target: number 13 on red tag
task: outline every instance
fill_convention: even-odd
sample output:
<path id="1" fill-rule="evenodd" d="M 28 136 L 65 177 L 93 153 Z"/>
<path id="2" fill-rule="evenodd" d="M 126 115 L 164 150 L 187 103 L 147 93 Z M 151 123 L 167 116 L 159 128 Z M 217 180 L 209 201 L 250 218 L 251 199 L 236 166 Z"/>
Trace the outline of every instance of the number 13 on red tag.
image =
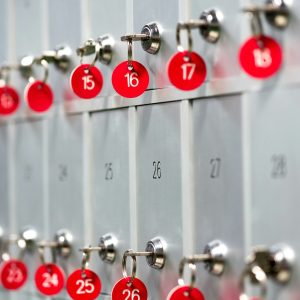
<path id="1" fill-rule="evenodd" d="M 192 90 L 197 88 L 201 86 L 204 81 L 206 77 L 206 66 L 204 61 L 201 56 L 194 52 L 184 51 L 175 54 L 170 60 L 168 64 L 168 75 L 170 80 L 173 85 L 179 89 L 189 91 L 187 90 Z"/>
<path id="2" fill-rule="evenodd" d="M 122 96 L 128 98 L 134 98 L 139 96 L 144 93 L 147 88 L 149 84 L 149 75 L 147 69 L 140 63 L 136 61 L 132 61 L 129 67 L 128 61 L 124 61 L 115 68 L 112 75 L 112 84 L 117 93 Z"/>

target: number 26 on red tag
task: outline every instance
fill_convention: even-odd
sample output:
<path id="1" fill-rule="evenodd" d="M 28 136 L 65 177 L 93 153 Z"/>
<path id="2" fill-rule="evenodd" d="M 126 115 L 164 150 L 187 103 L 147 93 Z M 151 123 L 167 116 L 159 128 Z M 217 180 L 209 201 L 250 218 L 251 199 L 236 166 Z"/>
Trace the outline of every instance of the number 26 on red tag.
<path id="1" fill-rule="evenodd" d="M 184 51 L 175 54 L 170 60 L 168 64 L 168 76 L 170 81 L 173 85 L 179 89 L 189 91 L 187 90 L 192 90 L 197 88 L 201 86 L 204 81 L 206 77 L 207 70 L 206 69 L 206 65 L 204 61 L 201 56 L 194 52 Z"/>
<path id="2" fill-rule="evenodd" d="M 67 291 L 70 297 L 75 300 L 92 300 L 96 299 L 99 295 L 101 291 L 101 282 L 97 274 L 90 270 L 86 269 L 84 272 L 80 269 L 73 272 L 69 277 L 67 281 Z"/>
<path id="3" fill-rule="evenodd" d="M 127 98 L 134 98 L 139 96 L 145 92 L 149 84 L 149 75 L 147 69 L 140 63 L 136 61 L 132 61 L 130 67 L 128 61 L 124 61 L 117 66 L 113 72 L 112 77 L 112 84 L 116 92 L 120 95 Z"/>
<path id="4" fill-rule="evenodd" d="M 131 279 L 129 276 L 118 281 L 115 285 L 112 291 L 112 300 L 147 300 L 148 295 L 146 286 L 144 284 L 140 279 L 136 278 L 134 279 L 132 283 L 130 283 Z"/>

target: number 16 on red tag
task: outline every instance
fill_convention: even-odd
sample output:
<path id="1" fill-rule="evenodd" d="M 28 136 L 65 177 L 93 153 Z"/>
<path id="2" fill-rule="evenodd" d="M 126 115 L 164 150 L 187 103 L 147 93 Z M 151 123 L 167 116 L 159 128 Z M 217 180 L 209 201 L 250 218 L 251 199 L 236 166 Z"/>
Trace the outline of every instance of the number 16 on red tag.
<path id="1" fill-rule="evenodd" d="M 128 98 L 134 98 L 139 96 L 144 93 L 148 86 L 149 82 L 149 75 L 147 69 L 140 63 L 136 61 L 131 61 L 131 65 L 129 67 L 128 61 L 124 61 L 115 68 L 112 75 L 112 84 L 117 93 L 122 96 Z"/>

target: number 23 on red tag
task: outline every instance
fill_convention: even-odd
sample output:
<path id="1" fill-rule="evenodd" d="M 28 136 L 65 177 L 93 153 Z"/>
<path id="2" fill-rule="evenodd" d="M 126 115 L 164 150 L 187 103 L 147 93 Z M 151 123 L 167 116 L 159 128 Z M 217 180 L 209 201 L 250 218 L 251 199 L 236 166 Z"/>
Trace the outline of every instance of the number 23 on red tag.
<path id="1" fill-rule="evenodd" d="M 207 74 L 206 65 L 204 61 L 201 56 L 194 52 L 183 51 L 175 54 L 170 60 L 167 67 L 168 71 L 168 76 L 170 81 L 173 85 L 179 89 L 189 91 L 187 90 L 192 90 L 197 88 L 201 86 L 205 79 Z"/>
<path id="2" fill-rule="evenodd" d="M 132 283 L 130 283 L 131 279 L 130 277 L 126 277 L 117 282 L 114 287 L 112 291 L 112 300 L 147 300 L 148 295 L 146 286 L 144 284 L 140 279 L 136 278 L 134 279 Z"/>
<path id="3" fill-rule="evenodd" d="M 87 269 L 83 272 L 81 269 L 77 269 L 68 277 L 67 284 L 67 291 L 70 297 L 75 300 L 95 300 L 99 295 L 101 291 L 101 282 L 97 274 L 92 271 Z"/>
<path id="4" fill-rule="evenodd" d="M 134 98 L 139 96 L 145 92 L 149 84 L 149 75 L 147 69 L 140 63 L 136 61 L 132 61 L 130 67 L 128 61 L 124 61 L 117 66 L 113 72 L 112 77 L 112 84 L 116 92 L 120 95 L 127 98 Z"/>
<path id="5" fill-rule="evenodd" d="M 23 287 L 27 280 L 28 276 L 28 271 L 26 266 L 22 261 L 13 259 L 10 259 L 2 264 L 0 272 L 0 276 L 2 285 L 5 289 L 12 290 L 16 290 L 22 287 Z"/>

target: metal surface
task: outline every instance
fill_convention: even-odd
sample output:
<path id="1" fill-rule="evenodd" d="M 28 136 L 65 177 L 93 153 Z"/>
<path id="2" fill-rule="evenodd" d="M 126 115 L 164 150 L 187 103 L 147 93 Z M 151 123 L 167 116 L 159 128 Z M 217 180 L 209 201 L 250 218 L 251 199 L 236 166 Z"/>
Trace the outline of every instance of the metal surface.
<path id="1" fill-rule="evenodd" d="M 165 267 L 159 273 L 144 263 L 138 265 L 137 275 L 146 283 L 150 300 L 165 300 L 169 291 L 177 284 L 179 260 L 186 254 L 200 252 L 207 242 L 217 237 L 228 245 L 228 265 L 222 277 L 216 278 L 202 268 L 198 270 L 196 286 L 202 290 L 206 299 L 234 299 L 239 297 L 239 280 L 244 268 L 244 256 L 256 245 L 289 245 L 295 252 L 293 275 L 285 287 L 268 280 L 267 300 L 283 300 L 297 298 L 300 292 L 300 265 L 298 257 L 300 246 L 295 227 L 298 223 L 300 152 L 298 133 L 300 112 L 299 99 L 300 44 L 299 27 L 300 3 L 294 0 L 292 7 L 284 8 L 292 1 L 252 1 L 249 7 L 249 1 L 193 0 L 189 1 L 153 0 L 150 5 L 144 1 L 53 0 L 49 1 L 28 0 L 24 1 L 4 1 L 1 5 L 0 15 L 1 61 L 14 64 L 27 53 L 40 54 L 61 44 L 68 45 L 74 50 L 81 42 L 107 31 L 115 38 L 114 53 L 110 64 L 100 66 L 105 79 L 101 96 L 91 101 L 76 99 L 69 89 L 69 75 L 50 70 L 49 82 L 55 94 L 54 110 L 42 117 L 30 116 L 22 104 L 17 116 L 0 119 L 0 225 L 7 233 L 16 232 L 25 225 L 35 225 L 42 239 L 51 240 L 58 228 L 69 228 L 73 233 L 75 250 L 87 244 L 97 245 L 99 237 L 108 232 L 118 238 L 118 250 L 114 265 L 103 264 L 100 259 L 91 260 L 92 267 L 100 275 L 103 285 L 102 298 L 108 300 L 113 286 L 121 277 L 121 255 L 127 248 L 142 249 L 151 236 L 162 236 L 168 244 Z M 207 79 L 202 87 L 190 92 L 179 91 L 171 86 L 166 71 L 169 58 L 176 53 L 176 25 L 179 20 L 198 20 L 200 13 L 213 5 L 223 13 L 222 34 L 217 44 L 204 43 L 193 31 L 194 50 L 204 58 L 207 66 Z M 163 27 L 160 49 L 157 55 L 148 55 L 141 46 L 135 47 L 134 58 L 146 67 L 150 76 L 149 90 L 137 99 L 127 100 L 115 94 L 110 79 L 114 68 L 127 58 L 126 45 L 117 39 L 125 32 L 140 32 L 143 25 L 154 20 Z M 243 75 L 239 66 L 237 56 L 241 44 L 252 34 L 249 30 L 249 21 L 240 11 L 246 6 L 252 9 L 264 9 L 261 21 L 264 33 L 276 39 L 284 50 L 284 66 L 275 78 L 265 81 L 256 81 Z M 28 287 L 12 295 L 0 290 L 2 299 L 40 299 L 31 279 Z M 275 249 L 273 260 L 282 266 L 282 272 L 276 273 L 280 282 L 289 278 L 289 261 Z M 81 256 L 74 250 L 69 260 L 61 262 L 68 274 L 80 266 Z M 20 79 L 17 72 L 11 72 L 11 82 L 21 94 L 26 81 Z M 37 268 L 36 260 L 26 257 L 33 272 Z M 58 299 L 69 299 L 64 291 Z M 281 33 L 275 29 L 287 26 Z M 74 55 L 74 66 L 80 63 Z M 23 69 L 28 73 L 30 62 Z M 31 172 L 32 182 L 27 181 Z M 251 289 L 247 295 L 255 295 Z"/>
<path id="2" fill-rule="evenodd" d="M 72 252 L 73 238 L 72 234 L 69 230 L 65 229 L 61 229 L 57 231 L 54 238 L 54 242 L 57 244 L 56 249 L 58 255 L 64 258 L 68 257 L 70 256 Z"/>
<path id="3" fill-rule="evenodd" d="M 101 237 L 99 241 L 99 245 L 98 246 L 102 249 L 99 251 L 99 255 L 102 260 L 108 263 L 112 263 L 115 261 L 116 257 L 116 256 L 118 241 L 115 236 L 114 236 L 110 234 L 106 234 Z"/>
<path id="4" fill-rule="evenodd" d="M 161 269 L 163 268 L 165 264 L 166 254 L 166 249 L 167 245 L 166 245 L 165 241 L 158 237 L 154 238 L 149 241 L 148 241 L 146 246 L 145 251 L 152 253 L 152 255 L 147 256 L 146 259 L 149 266 L 155 269 Z"/>
<path id="5" fill-rule="evenodd" d="M 142 48 L 147 52 L 151 54 L 155 54 L 159 51 L 161 44 L 161 33 L 162 29 L 161 29 L 159 24 L 153 22 L 146 25 L 142 28 L 141 34 L 145 34 L 147 37 L 147 39 L 143 39 L 141 40 Z"/>

